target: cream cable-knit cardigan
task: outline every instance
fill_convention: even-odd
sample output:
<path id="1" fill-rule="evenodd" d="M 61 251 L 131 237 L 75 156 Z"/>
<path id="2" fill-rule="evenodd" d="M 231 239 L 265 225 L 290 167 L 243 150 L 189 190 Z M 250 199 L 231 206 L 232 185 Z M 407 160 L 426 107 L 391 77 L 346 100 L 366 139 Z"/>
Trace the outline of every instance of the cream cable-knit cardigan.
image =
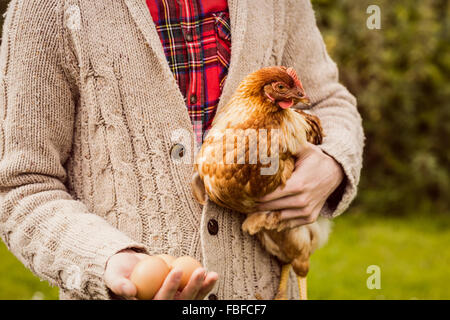
<path id="1" fill-rule="evenodd" d="M 193 200 L 189 183 L 192 172 L 193 143 L 192 127 L 182 95 L 168 66 L 159 38 L 144 0 L 12 0 L 9 6 L 3 30 L 0 65 L 0 189 L 2 196 L 0 215 L 0 234 L 9 249 L 37 276 L 59 287 L 62 299 L 106 299 L 110 297 L 102 277 L 107 259 L 124 248 L 136 248 L 148 253 L 168 253 L 176 256 L 189 255 L 199 259 L 207 269 L 217 271 L 220 278 L 212 292 L 220 299 L 254 299 L 256 293 L 267 299 L 273 298 L 279 279 L 280 265 L 264 251 L 257 240 L 241 231 L 242 216 L 209 203 L 203 208 Z M 244 76 L 264 66 L 277 65 L 292 66 L 297 70 L 314 105 L 312 112 L 321 118 L 326 134 L 322 149 L 336 159 L 343 167 L 346 177 L 337 205 L 324 208 L 322 215 L 336 216 L 343 212 L 355 196 L 362 162 L 363 132 L 354 97 L 339 83 L 337 68 L 328 55 L 316 24 L 313 10 L 308 0 L 229 0 L 232 34 L 231 65 L 219 107 L 223 107 Z M 175 144 L 182 144 L 188 149 L 183 159 L 174 159 L 170 152 Z M 218 221 L 218 235 L 209 234 L 207 225 L 211 218 Z M 291 285 L 290 296 L 297 297 L 296 285 Z"/>

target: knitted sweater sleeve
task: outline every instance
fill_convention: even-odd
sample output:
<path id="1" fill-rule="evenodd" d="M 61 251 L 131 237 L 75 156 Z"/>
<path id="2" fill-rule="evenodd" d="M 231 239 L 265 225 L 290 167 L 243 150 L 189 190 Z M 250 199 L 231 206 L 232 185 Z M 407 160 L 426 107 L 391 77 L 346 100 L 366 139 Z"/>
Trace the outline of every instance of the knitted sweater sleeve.
<path id="1" fill-rule="evenodd" d="M 0 214 L 0 231 L 1 237 L 12 253 L 28 268 L 39 277 L 81 298 L 108 299 L 109 295 L 103 280 L 103 275 L 107 259 L 118 251 L 128 248 L 135 248 L 145 251 L 145 247 L 131 239 L 98 216 L 89 212 L 85 205 L 71 197 L 65 186 L 66 176 L 64 165 L 71 151 L 75 110 L 75 104 L 71 89 L 62 66 L 61 42 L 62 15 L 59 0 L 12 0 L 9 6 L 3 30 L 0 64 L 0 188 L 1 193 Z"/>
<path id="2" fill-rule="evenodd" d="M 322 210 L 321 214 L 330 217 L 334 217 L 346 210 L 356 195 L 362 164 L 362 156 L 364 141 L 364 137 L 361 118 L 357 110 L 355 97 L 349 93 L 347 89 L 339 83 L 337 66 L 328 55 L 321 35 L 316 23 L 313 9 L 310 0 L 288 1 L 289 5 L 288 33 L 283 55 L 282 64 L 296 69 L 304 85 L 306 93 L 311 98 L 313 105 L 311 112 L 319 117 L 322 123 L 326 136 L 321 147 L 323 151 L 334 158 L 342 167 L 346 177 L 343 182 L 330 197 Z M 298 19 L 302 19 L 302 28 L 298 28 Z"/>

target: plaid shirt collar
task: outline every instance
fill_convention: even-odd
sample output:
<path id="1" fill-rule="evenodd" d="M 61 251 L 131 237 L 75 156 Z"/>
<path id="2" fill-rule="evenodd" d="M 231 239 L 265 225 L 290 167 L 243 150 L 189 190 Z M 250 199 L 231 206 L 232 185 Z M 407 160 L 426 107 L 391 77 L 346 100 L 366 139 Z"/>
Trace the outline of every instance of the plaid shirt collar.
<path id="1" fill-rule="evenodd" d="M 196 138 L 198 145 L 202 143 L 204 135 L 210 127 L 216 111 L 219 100 L 229 67 L 231 46 L 231 35 L 227 0 L 210 1 L 198 0 L 146 0 L 147 4 L 159 35 L 169 66 L 177 81 L 179 88 L 185 99 L 187 109 L 193 125 Z"/>

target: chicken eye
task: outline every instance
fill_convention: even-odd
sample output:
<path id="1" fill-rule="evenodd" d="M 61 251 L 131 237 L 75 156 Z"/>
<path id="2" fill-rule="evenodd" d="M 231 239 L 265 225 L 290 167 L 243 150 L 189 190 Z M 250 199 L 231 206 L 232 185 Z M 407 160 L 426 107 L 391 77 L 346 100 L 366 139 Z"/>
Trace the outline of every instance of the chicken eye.
<path id="1" fill-rule="evenodd" d="M 279 92 L 283 92 L 287 90 L 286 84 L 285 86 L 283 83 L 279 82 L 273 84 L 274 89 Z"/>

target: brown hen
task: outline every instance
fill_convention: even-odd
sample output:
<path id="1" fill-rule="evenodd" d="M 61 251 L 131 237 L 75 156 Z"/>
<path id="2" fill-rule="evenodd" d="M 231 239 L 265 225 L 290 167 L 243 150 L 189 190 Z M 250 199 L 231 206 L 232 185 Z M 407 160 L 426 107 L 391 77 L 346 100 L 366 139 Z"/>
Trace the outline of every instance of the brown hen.
<path id="1" fill-rule="evenodd" d="M 307 142 L 318 144 L 322 143 L 323 132 L 318 118 L 303 111 L 291 107 L 299 103 L 310 105 L 309 100 L 293 68 L 279 67 L 267 67 L 259 70 L 249 75 L 243 80 L 227 105 L 219 111 L 196 158 L 195 171 L 192 183 L 194 195 L 199 202 L 205 204 L 206 194 L 214 203 L 248 215 L 242 225 L 244 231 L 257 236 L 265 249 L 283 263 L 280 284 L 276 299 L 285 299 L 290 266 L 292 266 L 298 278 L 298 284 L 301 299 L 306 299 L 306 278 L 309 268 L 309 258 L 312 252 L 327 241 L 329 230 L 328 220 L 320 219 L 314 223 L 294 228 L 289 220 L 280 220 L 280 211 L 270 212 L 255 212 L 257 201 L 280 186 L 284 186 L 294 170 L 296 156 L 307 146 Z"/>

